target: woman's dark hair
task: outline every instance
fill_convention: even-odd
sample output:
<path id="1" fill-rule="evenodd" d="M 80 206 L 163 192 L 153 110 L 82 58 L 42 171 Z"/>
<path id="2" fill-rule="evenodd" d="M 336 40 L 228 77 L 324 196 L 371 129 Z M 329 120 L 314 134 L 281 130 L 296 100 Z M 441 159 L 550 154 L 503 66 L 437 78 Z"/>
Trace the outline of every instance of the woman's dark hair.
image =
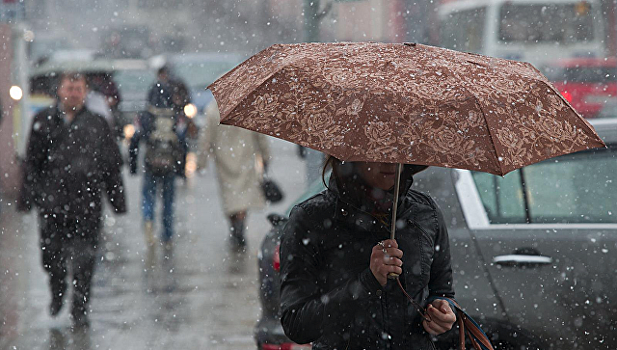
<path id="1" fill-rule="evenodd" d="M 341 177 L 345 175 L 349 175 L 349 171 L 353 171 L 353 167 L 342 169 L 346 165 L 352 165 L 352 163 L 346 163 L 340 160 L 333 156 L 327 156 L 322 169 L 322 181 L 326 188 L 328 188 L 328 184 L 326 182 L 325 177 L 328 170 L 332 168 L 332 173 L 331 177 L 334 177 L 335 181 L 340 184 Z M 429 167 L 425 165 L 407 164 L 404 167 L 408 172 L 409 175 L 414 175 L 428 168 Z"/>
<path id="2" fill-rule="evenodd" d="M 328 188 L 328 184 L 326 182 L 325 177 L 327 172 L 329 168 L 334 168 L 333 163 L 336 159 L 335 157 L 331 156 L 328 155 L 323 165 L 322 170 L 322 182 L 326 188 Z"/>
<path id="3" fill-rule="evenodd" d="M 342 168 L 346 164 L 344 162 L 333 156 L 328 155 L 324 163 L 322 170 L 322 181 L 325 187 L 329 189 L 328 184 L 325 179 L 326 174 L 330 168 L 332 171 L 331 178 L 333 177 L 339 184 L 344 172 Z M 347 164 L 352 165 L 348 163 Z"/>

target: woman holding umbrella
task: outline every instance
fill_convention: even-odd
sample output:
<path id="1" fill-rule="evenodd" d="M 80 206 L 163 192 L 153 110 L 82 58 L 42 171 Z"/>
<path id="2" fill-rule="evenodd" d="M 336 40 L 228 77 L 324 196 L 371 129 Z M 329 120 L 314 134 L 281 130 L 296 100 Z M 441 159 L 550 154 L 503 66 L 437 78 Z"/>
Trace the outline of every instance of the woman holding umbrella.
<path id="1" fill-rule="evenodd" d="M 440 334 L 451 328 L 455 318 L 460 327 L 459 346 L 464 349 L 466 332 L 476 349 L 494 349 L 487 337 L 453 300 L 452 277 L 448 236 L 442 214 L 430 197 L 412 190 L 414 167 L 400 164 L 419 164 L 479 171 L 500 175 L 544 159 L 604 145 L 589 123 L 579 116 L 540 72 L 529 64 L 465 53 L 412 43 L 307 43 L 303 44 L 274 45 L 255 55 L 209 86 L 221 110 L 221 123 L 249 129 L 321 151 L 336 158 L 328 161 L 333 171 L 327 190 L 295 207 L 285 228 L 281 248 L 281 306 L 283 327 L 290 338 L 299 343 L 313 342 L 313 349 L 425 349 L 433 347 L 428 334 Z M 456 309 L 457 318 L 448 305 Z"/>
<path id="2" fill-rule="evenodd" d="M 396 164 L 360 162 L 343 163 L 331 156 L 326 164 L 332 167 L 332 175 L 327 190 L 295 207 L 285 227 L 281 247 L 281 299 L 282 323 L 286 334 L 297 343 L 313 343 L 313 349 L 428 349 L 432 347 L 429 334 L 437 335 L 449 330 L 457 318 L 446 301 L 438 300 L 427 306 L 426 301 L 429 296 L 454 297 L 448 237 L 442 214 L 429 196 L 410 189 L 414 173 L 426 167 L 404 166 L 401 176 L 397 240 L 389 240 L 389 221 L 396 176 Z M 395 279 L 388 279 L 388 274 L 398 274 L 401 285 L 412 298 L 410 304 Z"/>

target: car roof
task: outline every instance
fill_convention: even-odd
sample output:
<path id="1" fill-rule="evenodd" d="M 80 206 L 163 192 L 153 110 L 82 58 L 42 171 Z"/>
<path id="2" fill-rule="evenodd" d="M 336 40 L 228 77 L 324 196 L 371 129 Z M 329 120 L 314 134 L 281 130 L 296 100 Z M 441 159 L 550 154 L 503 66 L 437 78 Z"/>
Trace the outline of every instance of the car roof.
<path id="1" fill-rule="evenodd" d="M 228 59 L 233 58 L 241 59 L 245 57 L 245 55 L 237 53 L 228 53 L 210 52 L 208 53 L 189 53 L 175 54 L 167 57 L 171 60 L 180 62 L 185 61 L 219 61 Z"/>
<path id="2" fill-rule="evenodd" d="M 560 4 L 573 4 L 579 2 L 576 0 L 447 0 L 443 0 L 441 5 L 439 5 L 437 9 L 440 16 L 450 13 L 452 10 L 457 11 L 463 11 L 472 8 L 485 7 L 495 5 L 500 5 L 504 4 L 511 5 L 534 5 L 541 4 L 539 5 Z M 593 6 L 598 6 L 598 1 L 594 0 L 587 0 L 585 1 Z"/>
<path id="3" fill-rule="evenodd" d="M 33 77 L 50 74 L 56 74 L 62 72 L 98 73 L 111 73 L 118 70 L 126 70 L 149 69 L 149 66 L 146 60 L 132 59 L 97 59 L 93 60 L 69 60 L 57 62 L 47 62 L 31 70 L 30 77 Z"/>
<path id="4" fill-rule="evenodd" d="M 150 64 L 156 68 L 161 65 L 169 63 L 173 64 L 199 62 L 221 62 L 221 61 L 241 62 L 248 58 L 247 54 L 239 53 L 231 53 L 209 52 L 195 52 L 191 53 L 168 53 L 155 56 L 150 59 Z"/>
<path id="5" fill-rule="evenodd" d="M 591 119 L 587 119 L 590 123 L 595 129 L 598 134 L 603 140 L 607 144 L 617 144 L 617 115 L 613 118 Z"/>

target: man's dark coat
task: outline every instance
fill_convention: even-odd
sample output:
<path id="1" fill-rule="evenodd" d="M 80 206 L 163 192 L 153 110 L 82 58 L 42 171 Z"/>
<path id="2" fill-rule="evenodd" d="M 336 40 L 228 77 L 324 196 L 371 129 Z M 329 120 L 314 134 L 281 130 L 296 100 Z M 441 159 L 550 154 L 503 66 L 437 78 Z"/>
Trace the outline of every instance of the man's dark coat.
<path id="1" fill-rule="evenodd" d="M 126 206 L 121 172 L 122 160 L 119 150 L 109 126 L 104 118 L 91 112 L 84 108 L 77 112 L 73 120 L 69 123 L 64 120 L 62 112 L 56 107 L 50 107 L 38 113 L 34 118 L 27 148 L 20 202 L 21 210 L 28 210 L 35 204 L 41 214 L 57 214 L 81 220 L 100 220 L 102 208 L 101 198 L 102 192 L 106 192 L 112 206 L 117 213 L 126 212 Z"/>

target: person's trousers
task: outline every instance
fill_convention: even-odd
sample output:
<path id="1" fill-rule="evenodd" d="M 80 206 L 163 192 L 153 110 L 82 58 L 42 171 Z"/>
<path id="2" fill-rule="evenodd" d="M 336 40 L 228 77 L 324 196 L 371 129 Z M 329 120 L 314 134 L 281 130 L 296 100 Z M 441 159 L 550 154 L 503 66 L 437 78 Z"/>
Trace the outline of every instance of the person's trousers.
<path id="1" fill-rule="evenodd" d="M 155 217 L 155 208 L 157 193 L 157 189 L 160 185 L 162 188 L 163 206 L 163 233 L 162 240 L 165 242 L 169 241 L 173 235 L 174 211 L 175 179 L 175 174 L 171 173 L 167 175 L 159 176 L 154 175 L 146 170 L 144 177 L 142 199 L 142 209 L 144 221 L 154 221 Z"/>
<path id="2" fill-rule="evenodd" d="M 60 295 L 64 296 L 67 291 L 67 276 L 70 271 L 72 275 L 73 295 L 71 314 L 75 317 L 80 317 L 88 313 L 87 306 L 89 302 L 91 293 L 91 283 L 97 256 L 97 248 L 100 232 L 100 218 L 78 219 L 59 214 L 46 214 L 40 213 L 40 244 L 42 251 L 42 258 L 43 266 L 50 278 L 49 282 L 52 295 L 56 296 Z"/>

